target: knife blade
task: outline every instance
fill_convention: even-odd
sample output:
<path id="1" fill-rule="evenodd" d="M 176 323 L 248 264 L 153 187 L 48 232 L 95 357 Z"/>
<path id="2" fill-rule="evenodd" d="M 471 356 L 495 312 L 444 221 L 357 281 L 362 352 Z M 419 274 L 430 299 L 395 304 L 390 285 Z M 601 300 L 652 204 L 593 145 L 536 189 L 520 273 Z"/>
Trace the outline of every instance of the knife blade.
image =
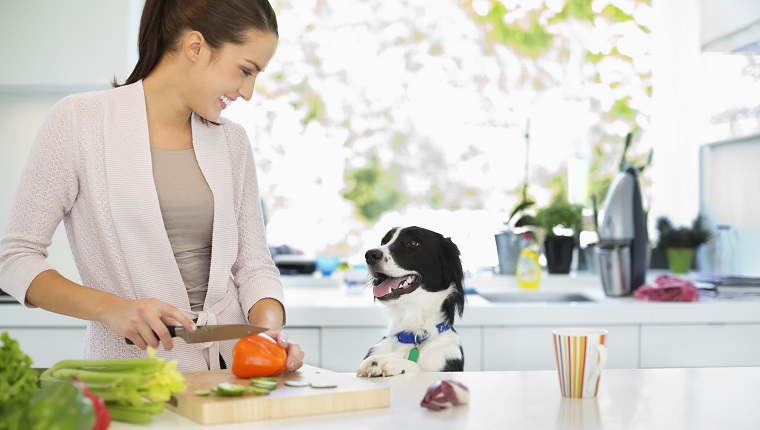
<path id="1" fill-rule="evenodd" d="M 269 328 L 243 324 L 227 324 L 223 325 L 214 325 L 198 326 L 195 332 L 190 332 L 181 326 L 166 326 L 172 338 L 173 337 L 180 337 L 187 343 L 198 343 L 242 338 L 248 336 L 255 335 L 270 330 Z M 130 339 L 126 338 L 126 344 L 134 344 Z"/>

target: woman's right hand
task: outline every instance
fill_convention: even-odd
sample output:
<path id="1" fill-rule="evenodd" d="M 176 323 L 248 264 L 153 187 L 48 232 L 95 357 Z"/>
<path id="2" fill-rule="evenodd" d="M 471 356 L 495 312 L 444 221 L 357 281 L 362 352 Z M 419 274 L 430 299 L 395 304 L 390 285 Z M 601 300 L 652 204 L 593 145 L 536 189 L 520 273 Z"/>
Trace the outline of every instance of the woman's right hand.
<path id="1" fill-rule="evenodd" d="M 176 307 L 156 299 L 129 300 L 118 296 L 74 283 L 61 275 L 55 270 L 50 269 L 42 272 L 35 277 L 27 290 L 25 299 L 32 305 L 57 313 L 87 320 L 104 322 L 119 335 L 129 339 L 143 351 L 149 346 L 157 349 L 161 343 L 167 351 L 173 348 L 173 342 L 166 326 L 181 324 L 187 331 L 195 331 L 195 325 L 192 320 Z"/>
<path id="2" fill-rule="evenodd" d="M 104 321 L 118 334 L 129 339 L 138 347 L 144 351 L 149 345 L 156 350 L 161 343 L 167 351 L 173 349 L 173 342 L 166 325 L 182 325 L 187 331 L 195 331 L 196 327 L 195 323 L 179 309 L 169 304 L 156 299 L 145 299 L 135 300 L 123 299 L 113 307 Z"/>

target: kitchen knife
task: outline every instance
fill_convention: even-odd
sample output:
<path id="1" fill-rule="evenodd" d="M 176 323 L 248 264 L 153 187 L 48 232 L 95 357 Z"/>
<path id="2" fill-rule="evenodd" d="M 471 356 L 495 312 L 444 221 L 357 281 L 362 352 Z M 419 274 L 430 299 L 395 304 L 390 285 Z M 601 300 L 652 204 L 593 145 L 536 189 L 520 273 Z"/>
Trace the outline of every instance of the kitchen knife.
<path id="1" fill-rule="evenodd" d="M 172 326 L 166 325 L 171 337 L 180 337 L 187 343 L 198 343 L 242 338 L 248 336 L 258 334 L 269 330 L 269 328 L 243 324 L 229 324 L 227 325 L 214 325 L 198 326 L 196 332 L 190 332 L 181 326 Z M 126 338 L 126 344 L 134 344 L 130 339 Z"/>

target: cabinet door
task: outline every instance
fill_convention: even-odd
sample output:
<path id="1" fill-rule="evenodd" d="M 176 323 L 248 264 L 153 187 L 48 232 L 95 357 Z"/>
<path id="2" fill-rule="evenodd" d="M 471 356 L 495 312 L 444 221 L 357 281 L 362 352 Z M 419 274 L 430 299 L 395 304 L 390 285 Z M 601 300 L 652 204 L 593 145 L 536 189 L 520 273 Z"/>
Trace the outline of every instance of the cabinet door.
<path id="1" fill-rule="evenodd" d="M 464 371 L 478 371 L 483 370 L 482 355 L 482 343 L 483 329 L 480 327 L 455 327 L 460 336 L 465 359 Z"/>
<path id="2" fill-rule="evenodd" d="M 553 326 L 551 327 L 485 327 L 483 339 L 483 370 L 489 371 L 504 370 L 556 370 L 556 361 L 551 330 L 561 327 Z M 608 359 L 607 368 L 639 368 L 638 352 L 639 334 L 638 326 L 605 326 L 601 327 L 609 332 L 605 343 L 608 350 Z"/>
<path id="3" fill-rule="evenodd" d="M 366 328 L 326 328 L 322 327 L 322 367 L 338 372 L 356 372 L 360 364 L 372 346 L 382 339 L 386 327 Z M 465 370 L 482 370 L 482 351 L 481 346 L 482 330 L 478 327 L 457 327 L 457 331 L 461 337 L 465 358 Z"/>
<path id="4" fill-rule="evenodd" d="M 33 328 L 20 328 L 6 329 L 11 337 L 18 341 L 21 350 L 32 359 L 32 366 L 38 368 L 48 368 L 60 360 L 69 359 L 82 359 L 86 328 L 47 328 L 43 329 Z"/>
<path id="5" fill-rule="evenodd" d="M 322 327 L 321 367 L 337 372 L 346 373 L 355 373 L 371 347 L 381 340 L 385 332 L 386 327 L 370 327 L 354 328 L 342 327 L 332 328 Z"/>
<path id="6" fill-rule="evenodd" d="M 304 359 L 304 363 L 312 366 L 321 367 L 320 328 L 290 327 L 289 326 L 284 329 L 288 335 L 288 340 L 292 342 L 297 343 L 305 354 Z"/>
<path id="7" fill-rule="evenodd" d="M 641 364 L 643 368 L 674 367 L 713 367 L 736 366 L 760 366 L 760 346 L 756 341 L 760 336 L 760 324 L 713 324 L 711 325 L 682 325 L 642 326 L 641 337 Z"/>

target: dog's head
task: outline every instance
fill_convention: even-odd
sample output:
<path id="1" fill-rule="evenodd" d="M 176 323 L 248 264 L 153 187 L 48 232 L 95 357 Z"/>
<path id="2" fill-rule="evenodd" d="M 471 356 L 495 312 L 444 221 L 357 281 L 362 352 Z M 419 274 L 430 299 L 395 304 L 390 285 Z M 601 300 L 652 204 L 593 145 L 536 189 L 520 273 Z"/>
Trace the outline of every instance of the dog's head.
<path id="1" fill-rule="evenodd" d="M 447 297 L 442 308 L 451 323 L 455 313 L 462 315 L 464 306 L 463 271 L 458 247 L 448 238 L 444 238 L 441 234 L 419 227 L 392 228 L 383 238 L 380 247 L 365 252 L 365 259 L 373 279 L 373 293 L 377 299 L 383 301 L 396 300 L 419 289 L 430 292 L 447 291 L 453 284 L 455 292 Z"/>

